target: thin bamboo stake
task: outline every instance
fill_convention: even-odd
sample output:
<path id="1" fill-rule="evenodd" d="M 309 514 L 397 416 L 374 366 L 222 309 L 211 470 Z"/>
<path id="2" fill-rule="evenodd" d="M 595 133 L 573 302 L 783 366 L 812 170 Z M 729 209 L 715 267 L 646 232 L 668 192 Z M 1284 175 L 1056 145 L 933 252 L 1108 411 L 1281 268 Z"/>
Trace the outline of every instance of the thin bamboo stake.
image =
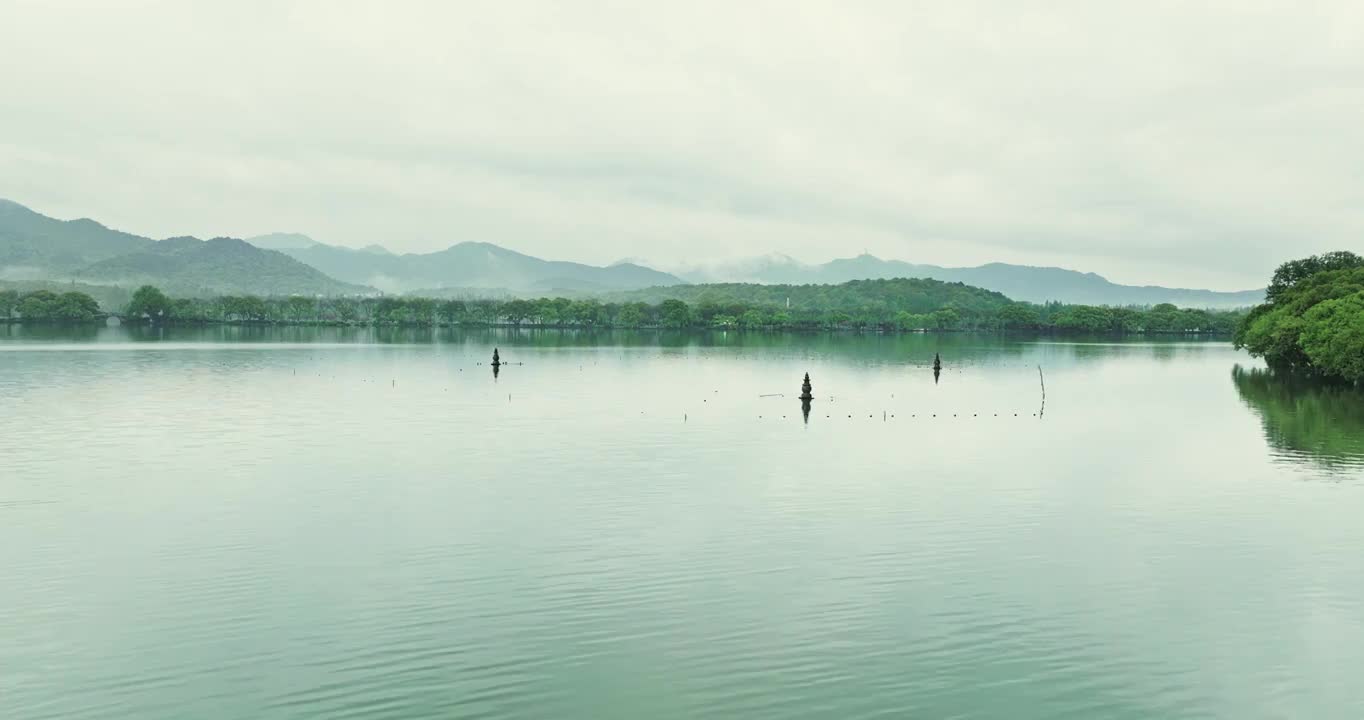
<path id="1" fill-rule="evenodd" d="M 1039 382 L 1041 386 L 1041 406 L 1038 415 L 1039 419 L 1044 417 L 1046 396 L 1045 382 L 1041 366 L 1038 364 Z"/>

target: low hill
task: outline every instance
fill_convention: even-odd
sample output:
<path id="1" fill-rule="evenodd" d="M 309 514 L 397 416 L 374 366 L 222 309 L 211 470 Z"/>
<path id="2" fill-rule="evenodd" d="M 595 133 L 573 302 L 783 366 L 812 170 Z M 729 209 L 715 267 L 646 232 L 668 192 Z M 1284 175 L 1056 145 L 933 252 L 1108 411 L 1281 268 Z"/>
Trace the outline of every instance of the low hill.
<path id="1" fill-rule="evenodd" d="M 204 241 L 191 237 L 178 237 L 157 242 L 141 251 L 117 256 L 92 264 L 77 274 L 85 282 L 130 286 L 153 284 L 169 292 L 192 295 L 221 294 L 253 294 L 276 295 L 299 294 L 346 294 L 367 292 L 367 288 L 338 281 L 280 252 L 260 249 L 240 239 L 218 238 Z"/>
<path id="2" fill-rule="evenodd" d="M 91 219 L 59 220 L 42 215 L 14 202 L 0 199 L 0 278 L 29 279 L 48 279 L 69 274 L 90 264 L 122 254 L 143 250 L 155 243 L 152 239 L 111 229 Z"/>
<path id="3" fill-rule="evenodd" d="M 950 306 L 962 311 L 981 313 L 992 312 L 1012 303 L 1009 298 L 1000 293 L 959 283 L 950 283 L 936 280 L 899 278 L 895 279 L 858 280 L 837 284 L 770 285 L 742 283 L 673 286 L 612 294 L 610 300 L 656 303 L 671 299 L 681 300 L 693 305 L 734 305 L 785 308 L 789 305 L 792 310 L 836 310 L 846 312 L 878 312 L 890 310 L 914 313 L 927 313 Z"/>
<path id="4" fill-rule="evenodd" d="M 371 292 L 369 288 L 338 281 L 286 255 L 231 238 L 218 238 L 204 242 L 190 236 L 159 241 L 111 229 L 90 219 L 64 221 L 48 217 L 10 201 L 0 200 L 0 281 L 58 285 L 70 282 L 126 288 L 147 283 L 180 295 L 243 294 L 339 294 Z M 299 247 L 315 242 L 303 235 L 276 234 L 255 239 L 260 243 Z"/>
<path id="5" fill-rule="evenodd" d="M 371 248 L 359 250 L 320 244 L 305 248 L 283 250 L 286 254 L 340 280 L 372 286 L 390 292 L 407 292 L 421 288 L 478 288 L 507 290 L 515 292 L 603 292 L 685 283 L 678 277 L 630 263 L 601 267 L 572 262 L 550 261 L 519 253 L 489 243 L 464 242 L 433 253 L 396 255 Z"/>
<path id="6" fill-rule="evenodd" d="M 783 255 L 771 255 L 695 269 L 680 274 L 692 282 L 740 282 L 806 284 L 835 284 L 857 279 L 913 277 L 963 283 L 1003 293 L 1013 299 L 1042 304 L 1051 301 L 1078 304 L 1121 306 L 1172 303 L 1182 307 L 1225 308 L 1247 307 L 1263 301 L 1264 290 L 1231 292 L 1152 286 L 1132 286 L 1116 284 L 1096 274 L 1053 267 L 1040 267 L 995 263 L 974 267 L 953 268 L 883 259 L 864 253 L 856 257 L 837 259 L 822 264 L 808 265 Z"/>

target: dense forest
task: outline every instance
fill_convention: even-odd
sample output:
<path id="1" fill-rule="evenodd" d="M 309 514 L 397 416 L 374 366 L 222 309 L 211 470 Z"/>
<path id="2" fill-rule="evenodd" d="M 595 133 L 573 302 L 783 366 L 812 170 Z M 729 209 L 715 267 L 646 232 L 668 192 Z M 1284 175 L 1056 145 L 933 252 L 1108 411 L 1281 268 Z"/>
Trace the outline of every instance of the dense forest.
<path id="1" fill-rule="evenodd" d="M 259 322 L 315 324 L 436 325 L 570 327 L 761 329 L 782 330 L 967 331 L 1022 330 L 1085 333 L 1231 333 L 1240 317 L 1238 313 L 1182 309 L 1166 304 L 1148 308 L 1113 308 L 1079 305 L 1014 303 L 1000 294 L 958 284 L 924 280 L 854 281 L 836 286 L 803 286 L 787 308 L 785 295 L 769 286 L 715 286 L 713 294 L 700 293 L 693 304 L 673 298 L 653 304 L 641 301 L 604 302 L 590 299 L 545 298 L 534 300 L 470 300 L 411 297 L 348 298 L 225 296 L 214 298 L 170 298 L 152 286 L 137 290 L 124 314 L 156 322 Z"/>
<path id="2" fill-rule="evenodd" d="M 0 321 L 18 317 L 26 320 L 47 321 L 67 321 L 82 322 L 102 318 L 103 314 L 99 304 L 94 298 L 84 292 L 72 291 L 59 293 L 48 290 L 38 290 L 21 294 L 15 290 L 2 290 L 0 294 Z"/>
<path id="3" fill-rule="evenodd" d="M 1167 303 L 1150 308 L 1115 308 L 1081 305 L 1015 303 L 996 293 L 958 284 L 924 280 L 853 281 L 842 285 L 794 287 L 789 308 L 783 290 L 761 285 L 724 285 L 699 293 L 694 304 L 671 298 L 654 304 L 641 301 L 606 302 L 563 298 L 481 300 L 437 299 L 418 297 L 286 297 L 224 296 L 213 298 L 171 298 L 152 286 L 141 287 L 119 314 L 152 322 L 186 322 L 486 326 L 751 329 L 755 330 L 984 331 L 1013 330 L 1071 333 L 1232 333 L 1241 316 L 1234 312 L 1181 309 Z M 44 290 L 21 295 L 11 290 L 0 294 L 0 317 L 33 320 L 88 320 L 103 316 L 95 300 L 80 292 L 55 293 Z"/>
<path id="4" fill-rule="evenodd" d="M 1364 258 L 1344 250 L 1285 263 L 1278 268 L 1267 291 L 1267 302 L 1251 310 L 1237 327 L 1233 341 L 1255 356 L 1263 357 L 1272 368 L 1302 372 L 1354 383 L 1364 382 Z"/>

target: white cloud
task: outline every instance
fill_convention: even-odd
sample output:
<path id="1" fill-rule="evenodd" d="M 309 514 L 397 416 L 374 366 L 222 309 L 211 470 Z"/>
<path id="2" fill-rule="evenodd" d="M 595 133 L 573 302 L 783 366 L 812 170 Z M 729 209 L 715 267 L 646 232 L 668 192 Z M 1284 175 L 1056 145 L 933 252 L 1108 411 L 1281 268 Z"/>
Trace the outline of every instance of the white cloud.
<path id="1" fill-rule="evenodd" d="M 809 261 L 862 251 L 919 262 L 968 264 L 995 260 L 1071 266 L 1123 281 L 1238 288 L 1256 285 L 1282 260 L 1322 249 L 1364 249 L 1364 184 L 1364 10 L 1356 3 L 984 3 L 834 2 L 666 3 L 0 2 L 0 194 L 58 216 L 86 215 L 143 234 L 246 235 L 273 230 L 299 230 L 329 242 L 423 252 L 463 240 L 486 240 L 544 256 L 606 262 L 625 255 L 672 261 L 783 251 Z"/>

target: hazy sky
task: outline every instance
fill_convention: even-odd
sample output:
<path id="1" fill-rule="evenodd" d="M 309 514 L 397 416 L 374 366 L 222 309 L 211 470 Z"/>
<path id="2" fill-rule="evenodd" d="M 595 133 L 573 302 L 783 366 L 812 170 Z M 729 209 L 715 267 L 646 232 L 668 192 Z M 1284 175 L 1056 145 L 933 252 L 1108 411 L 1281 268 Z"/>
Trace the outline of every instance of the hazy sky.
<path id="1" fill-rule="evenodd" d="M 157 237 L 299 231 L 326 242 L 428 252 L 464 240 L 490 241 L 540 256 L 603 263 L 631 255 L 663 264 L 779 252 L 812 262 L 862 252 L 948 266 L 1000 260 L 1097 271 L 1119 281 L 1238 289 L 1262 285 L 1278 261 L 1326 249 L 1364 250 L 1364 2 L 800 2 L 200 2 L 0 0 L 0 195 L 60 218 L 90 216 L 117 228 Z"/>

